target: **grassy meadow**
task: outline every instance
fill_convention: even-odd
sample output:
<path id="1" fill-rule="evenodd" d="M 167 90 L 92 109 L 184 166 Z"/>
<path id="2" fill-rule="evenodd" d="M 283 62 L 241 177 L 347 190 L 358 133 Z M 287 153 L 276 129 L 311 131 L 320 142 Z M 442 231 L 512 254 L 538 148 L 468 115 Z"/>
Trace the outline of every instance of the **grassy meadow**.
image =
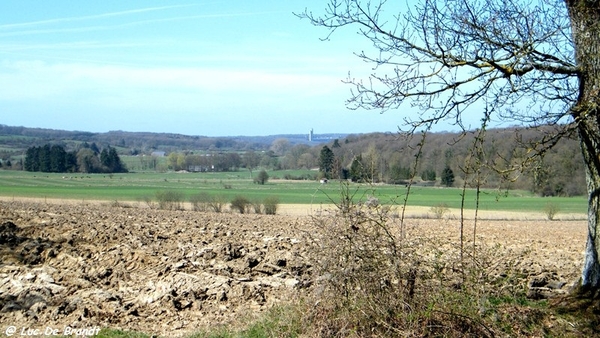
<path id="1" fill-rule="evenodd" d="M 119 174 L 63 174 L 0 170 L 0 196 L 8 197 L 51 198 L 80 200 L 139 201 L 154 197 L 157 192 L 170 190 L 182 193 L 186 199 L 195 194 L 203 193 L 222 196 L 229 200 L 236 196 L 243 196 L 250 200 L 261 200 L 268 196 L 276 196 L 282 204 L 327 204 L 339 200 L 340 184 L 334 180 L 327 184 L 322 184 L 317 181 L 295 181 L 281 179 L 286 175 L 299 176 L 309 171 L 287 171 L 283 170 L 269 172 L 270 180 L 264 185 L 254 184 L 249 171 L 208 173 L 142 172 Z M 483 190 L 480 196 L 479 209 L 488 211 L 542 212 L 548 204 L 558 205 L 561 213 L 585 214 L 587 210 L 586 197 L 538 197 L 525 190 L 500 191 L 496 190 Z M 413 186 L 407 205 L 428 207 L 444 204 L 450 208 L 460 208 L 462 195 L 462 190 L 457 188 L 446 188 Z M 407 187 L 400 185 L 371 185 L 350 183 L 349 188 L 356 200 L 363 200 L 370 195 L 377 196 L 382 203 L 403 205 Z M 465 200 L 465 209 L 475 209 L 475 190 L 467 190 Z"/>

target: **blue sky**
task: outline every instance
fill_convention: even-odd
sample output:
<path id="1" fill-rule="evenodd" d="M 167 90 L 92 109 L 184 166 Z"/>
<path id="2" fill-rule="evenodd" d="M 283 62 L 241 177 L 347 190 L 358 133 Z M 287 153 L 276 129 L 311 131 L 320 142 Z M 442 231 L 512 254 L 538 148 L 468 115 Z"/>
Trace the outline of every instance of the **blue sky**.
<path id="1" fill-rule="evenodd" d="M 0 2 L 0 124 L 19 126 L 102 132 L 112 130 L 166 132 L 205 136 L 295 134 L 305 133 L 312 128 L 318 133 L 357 133 L 396 131 L 402 119 L 397 112 L 351 111 L 344 106 L 351 88 L 341 82 L 351 70 L 354 75 L 367 75 L 371 68 L 352 54 L 369 46 L 352 29 L 338 32 L 327 43 L 319 40 L 327 35 L 327 30 L 313 26 L 292 14 L 308 8 L 320 13 L 328 1 L 93 1 L 43 1 L 24 0 Z"/>

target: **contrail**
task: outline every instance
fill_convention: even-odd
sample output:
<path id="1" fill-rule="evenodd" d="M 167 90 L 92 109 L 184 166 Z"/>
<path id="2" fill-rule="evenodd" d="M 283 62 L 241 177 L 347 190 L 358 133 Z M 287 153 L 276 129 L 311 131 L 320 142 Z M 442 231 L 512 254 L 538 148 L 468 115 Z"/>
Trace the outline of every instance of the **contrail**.
<path id="1" fill-rule="evenodd" d="M 22 27 L 42 25 L 56 23 L 88 20 L 108 17 L 121 16 L 132 14 L 155 11 L 160 11 L 169 9 L 186 7 L 199 6 L 196 4 L 188 4 L 186 5 L 176 5 L 168 6 L 152 7 L 137 9 L 122 11 L 76 17 L 70 17 L 36 21 L 21 23 L 8 24 L 0 25 L 0 29 L 9 29 Z"/>
<path id="2" fill-rule="evenodd" d="M 209 14 L 185 16 L 181 16 L 158 19 L 141 20 L 119 24 L 109 25 L 102 25 L 82 27 L 72 28 L 38 29 L 25 30 L 0 33 L 0 37 L 16 36 L 40 34 L 75 32 L 80 32 L 117 29 L 127 27 L 163 22 L 208 18 L 217 18 L 236 17 L 257 15 L 279 13 L 286 13 L 283 11 L 266 11 L 264 12 L 230 13 L 220 14 Z M 52 20 L 47 20 L 45 22 L 54 21 Z M 1 29 L 4 26 L 0 26 Z M 63 20 L 61 19 L 55 19 L 58 20 Z"/>

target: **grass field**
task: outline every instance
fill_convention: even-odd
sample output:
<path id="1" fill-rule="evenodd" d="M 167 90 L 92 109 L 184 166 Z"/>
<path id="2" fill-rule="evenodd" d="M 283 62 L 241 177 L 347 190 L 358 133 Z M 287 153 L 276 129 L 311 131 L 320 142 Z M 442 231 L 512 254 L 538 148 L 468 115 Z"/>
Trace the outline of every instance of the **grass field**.
<path id="1" fill-rule="evenodd" d="M 301 171 L 277 171 L 269 172 L 271 179 L 264 185 L 254 184 L 248 171 L 220 173 L 156 173 L 152 172 L 119 174 L 58 174 L 0 170 L 0 196 L 11 197 L 60 198 L 80 200 L 138 201 L 148 197 L 153 198 L 158 191 L 173 190 L 181 192 L 188 198 L 195 194 L 202 193 L 222 195 L 229 200 L 235 196 L 241 195 L 251 200 L 261 200 L 268 196 L 277 196 L 282 204 L 321 204 L 339 200 L 340 183 L 334 182 L 325 185 L 315 181 L 294 181 L 279 179 L 287 174 L 298 176 Z M 484 190 L 480 196 L 480 210 L 487 210 L 527 212 L 540 212 L 550 203 L 557 205 L 562 213 L 587 213 L 586 197 L 563 197 L 541 198 L 522 190 L 514 190 L 507 193 L 494 190 Z M 444 203 L 451 208 L 460 208 L 462 191 L 456 188 L 441 188 L 412 186 L 408 205 L 430 207 Z M 406 192 L 406 186 L 350 184 L 349 188 L 357 200 L 364 199 L 370 195 L 377 196 L 382 203 L 403 204 Z M 465 209 L 475 209 L 475 191 L 467 190 L 465 201 Z"/>

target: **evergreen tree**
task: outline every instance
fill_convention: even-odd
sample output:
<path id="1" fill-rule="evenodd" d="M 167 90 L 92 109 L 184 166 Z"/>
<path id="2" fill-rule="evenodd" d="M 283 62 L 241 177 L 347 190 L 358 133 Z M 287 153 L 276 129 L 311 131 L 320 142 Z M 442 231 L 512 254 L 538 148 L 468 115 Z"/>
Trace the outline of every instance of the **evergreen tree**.
<path id="1" fill-rule="evenodd" d="M 365 175 L 364 172 L 364 165 L 362 162 L 362 155 L 357 155 L 353 160 L 351 164 L 350 169 L 349 175 L 351 180 L 354 182 L 358 182 L 364 180 Z"/>
<path id="2" fill-rule="evenodd" d="M 38 171 L 39 171 L 39 163 L 38 159 L 39 149 L 38 147 L 31 147 L 27 149 L 26 154 L 24 165 L 24 170 L 33 172 Z"/>
<path id="3" fill-rule="evenodd" d="M 390 183 L 395 184 L 407 184 L 406 180 L 410 179 L 411 175 L 411 171 L 410 168 L 404 167 L 402 165 L 398 164 L 393 164 L 390 169 L 390 173 L 389 175 L 390 179 Z"/>
<path id="4" fill-rule="evenodd" d="M 115 148 L 110 148 L 109 155 L 111 159 L 111 163 L 113 164 L 113 172 L 118 173 L 124 173 L 128 171 L 127 169 L 121 160 Z"/>
<path id="5" fill-rule="evenodd" d="M 71 152 L 66 153 L 65 160 L 65 171 L 73 173 L 78 171 L 77 160 L 76 152 L 75 151 L 71 151 Z"/>
<path id="6" fill-rule="evenodd" d="M 105 147 L 100 153 L 100 161 L 101 165 L 105 168 L 105 171 L 110 172 L 111 172 L 110 168 L 112 165 L 111 166 L 111 161 L 109 157 L 109 153 L 107 149 Z"/>
<path id="7" fill-rule="evenodd" d="M 50 172 L 51 170 L 51 162 L 50 145 L 46 143 L 40 150 L 38 158 L 39 164 L 39 171 L 44 172 Z"/>
<path id="8" fill-rule="evenodd" d="M 446 166 L 443 170 L 441 176 L 441 182 L 443 186 L 449 187 L 453 186 L 455 178 L 454 174 L 452 170 L 449 166 Z"/>
<path id="9" fill-rule="evenodd" d="M 57 145 L 53 145 L 50 149 L 50 172 L 60 173 L 66 171 L 66 153 L 65 149 L 61 146 Z"/>
<path id="10" fill-rule="evenodd" d="M 427 181 L 435 181 L 436 179 L 436 174 L 434 170 L 432 169 L 427 169 L 423 171 L 421 175 L 422 180 Z"/>
<path id="11" fill-rule="evenodd" d="M 335 156 L 333 152 L 328 146 L 324 146 L 321 151 L 320 153 L 319 162 L 319 169 L 327 178 L 331 178 L 331 175 L 333 167 Z"/>
<path id="12" fill-rule="evenodd" d="M 100 154 L 100 163 L 102 167 L 103 171 L 110 173 L 118 173 L 127 172 L 127 171 L 120 158 L 115 148 L 109 146 L 102 150 Z"/>
<path id="13" fill-rule="evenodd" d="M 95 154 L 99 154 L 100 152 L 100 151 L 97 145 L 95 144 L 97 143 L 92 143 L 89 147 Z"/>

